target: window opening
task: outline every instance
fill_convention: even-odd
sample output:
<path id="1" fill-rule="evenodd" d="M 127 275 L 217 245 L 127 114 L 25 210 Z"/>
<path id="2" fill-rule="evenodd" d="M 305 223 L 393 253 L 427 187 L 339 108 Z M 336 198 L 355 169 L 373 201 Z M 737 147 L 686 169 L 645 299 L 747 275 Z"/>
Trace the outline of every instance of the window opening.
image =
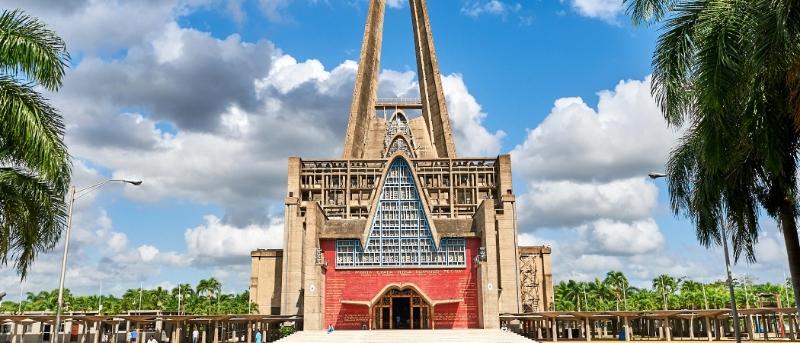
<path id="1" fill-rule="evenodd" d="M 396 159 L 389 168 L 369 234 L 366 247 L 362 247 L 361 241 L 356 239 L 337 240 L 336 253 L 336 267 L 428 266 L 466 266 L 465 238 L 442 239 L 437 249 L 431 233 L 428 219 L 425 214 L 412 172 L 404 159 Z"/>

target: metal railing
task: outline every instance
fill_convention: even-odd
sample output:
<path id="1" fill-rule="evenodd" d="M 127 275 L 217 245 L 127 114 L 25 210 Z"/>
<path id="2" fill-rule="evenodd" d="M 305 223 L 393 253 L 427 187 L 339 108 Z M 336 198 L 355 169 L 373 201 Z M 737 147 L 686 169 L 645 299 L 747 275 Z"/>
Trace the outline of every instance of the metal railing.
<path id="1" fill-rule="evenodd" d="M 376 107 L 395 107 L 416 106 L 422 106 L 422 101 L 418 98 L 378 98 L 376 103 Z"/>

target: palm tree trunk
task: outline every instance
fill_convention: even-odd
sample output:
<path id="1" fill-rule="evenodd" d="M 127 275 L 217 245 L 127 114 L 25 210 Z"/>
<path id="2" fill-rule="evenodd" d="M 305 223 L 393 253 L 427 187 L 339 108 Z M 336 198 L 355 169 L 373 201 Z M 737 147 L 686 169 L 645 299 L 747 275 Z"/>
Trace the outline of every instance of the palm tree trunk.
<path id="1" fill-rule="evenodd" d="M 780 209 L 780 220 L 786 246 L 788 261 L 792 282 L 792 286 L 799 315 L 800 317 L 800 243 L 798 239 L 798 234 L 795 217 L 795 212 L 791 203 L 786 199 Z"/>
<path id="2" fill-rule="evenodd" d="M 735 298 L 734 287 L 730 263 L 727 242 L 727 235 L 726 224 L 723 224 L 722 231 L 722 238 L 727 272 L 729 292 L 730 292 L 731 308 L 734 325 L 734 329 L 735 337 L 737 343 L 741 343 L 740 321 L 739 320 Z"/>

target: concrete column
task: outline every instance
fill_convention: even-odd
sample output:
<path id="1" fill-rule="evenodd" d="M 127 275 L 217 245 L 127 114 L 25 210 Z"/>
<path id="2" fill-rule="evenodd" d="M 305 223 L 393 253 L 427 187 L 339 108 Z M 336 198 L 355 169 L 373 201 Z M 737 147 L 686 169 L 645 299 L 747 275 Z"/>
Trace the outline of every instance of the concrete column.
<path id="1" fill-rule="evenodd" d="M 253 330 L 252 323 L 253 322 L 248 320 L 247 327 L 247 342 L 249 343 L 253 343 L 252 338 L 252 332 Z"/>
<path id="2" fill-rule="evenodd" d="M 17 330 L 18 332 L 18 326 L 20 326 L 16 323 L 13 323 L 12 330 L 11 343 L 18 343 L 17 339 L 18 335 Z"/>
<path id="3" fill-rule="evenodd" d="M 592 335 L 590 323 L 590 319 L 588 317 L 586 318 L 585 319 L 585 340 L 587 341 L 591 341 L 592 339 Z"/>
<path id="4" fill-rule="evenodd" d="M 689 334 L 690 340 L 693 340 L 695 336 L 694 333 L 694 316 L 691 316 L 689 320 Z"/>
<path id="5" fill-rule="evenodd" d="M 43 343 L 44 327 L 44 322 L 40 322 L 39 324 L 39 328 L 40 328 L 37 340 L 38 343 Z"/>
<path id="6" fill-rule="evenodd" d="M 607 321 L 603 320 L 604 321 L 601 321 L 603 325 L 602 330 L 602 334 L 601 338 L 607 336 Z"/>
<path id="7" fill-rule="evenodd" d="M 770 339 L 769 338 L 769 325 L 766 314 L 761 316 L 763 322 L 762 326 L 764 333 L 763 338 L 766 340 Z"/>
<path id="8" fill-rule="evenodd" d="M 93 326 L 94 330 L 94 334 L 93 341 L 94 343 L 98 343 L 100 339 L 100 322 L 95 322 Z"/>
<path id="9" fill-rule="evenodd" d="M 551 339 L 555 342 L 559 341 L 558 340 L 558 334 L 557 330 L 558 326 L 556 317 L 551 320 Z"/>
<path id="10" fill-rule="evenodd" d="M 567 336 L 566 334 L 567 339 L 572 339 L 572 331 L 573 321 L 571 320 L 566 323 L 568 323 L 567 328 Z"/>
<path id="11" fill-rule="evenodd" d="M 622 326 L 624 334 L 625 341 L 630 341 L 630 337 L 628 333 L 629 325 L 629 321 L 628 317 L 623 317 L 623 326 Z"/>
<path id="12" fill-rule="evenodd" d="M 666 320 L 663 320 L 664 325 L 663 325 L 665 333 L 665 340 L 668 341 L 672 341 L 672 329 L 670 325 L 670 320 L 668 319 L 664 319 Z"/>
<path id="13" fill-rule="evenodd" d="M 485 262 L 479 263 L 475 266 L 477 273 L 477 282 L 479 305 L 479 320 L 483 329 L 496 329 L 500 328 L 499 319 L 499 306 L 500 300 L 498 290 L 498 259 L 494 204 L 494 199 L 484 199 L 481 205 L 473 217 L 477 230 L 481 236 L 481 245 L 485 248 L 487 259 Z M 512 288 L 510 292 L 516 289 Z"/>
<path id="14" fill-rule="evenodd" d="M 214 328 L 214 338 L 213 336 L 212 342 L 216 343 L 218 342 L 219 332 L 219 322 L 217 321 L 215 321 Z"/>
<path id="15" fill-rule="evenodd" d="M 709 317 L 704 317 L 706 330 L 706 337 L 708 341 L 710 341 L 712 340 L 711 333 L 711 327 Z"/>
<path id="16" fill-rule="evenodd" d="M 793 316 L 789 315 L 791 316 L 788 316 L 788 320 L 790 327 L 790 334 L 791 332 L 790 340 L 792 341 L 796 341 L 797 339 L 797 324 Z"/>

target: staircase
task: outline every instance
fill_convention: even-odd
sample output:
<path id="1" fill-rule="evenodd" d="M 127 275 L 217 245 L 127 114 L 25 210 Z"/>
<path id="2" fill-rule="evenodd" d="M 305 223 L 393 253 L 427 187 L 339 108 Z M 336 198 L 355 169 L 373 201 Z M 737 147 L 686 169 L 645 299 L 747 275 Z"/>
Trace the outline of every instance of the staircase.
<path id="1" fill-rule="evenodd" d="M 450 342 L 512 343 L 531 343 L 535 341 L 529 339 L 511 332 L 504 332 L 498 329 L 451 329 L 446 330 L 338 330 L 329 334 L 325 331 L 300 331 L 275 342 L 281 343 L 304 342 L 302 343 L 321 342 L 370 343 L 374 342 L 399 343 Z"/>

